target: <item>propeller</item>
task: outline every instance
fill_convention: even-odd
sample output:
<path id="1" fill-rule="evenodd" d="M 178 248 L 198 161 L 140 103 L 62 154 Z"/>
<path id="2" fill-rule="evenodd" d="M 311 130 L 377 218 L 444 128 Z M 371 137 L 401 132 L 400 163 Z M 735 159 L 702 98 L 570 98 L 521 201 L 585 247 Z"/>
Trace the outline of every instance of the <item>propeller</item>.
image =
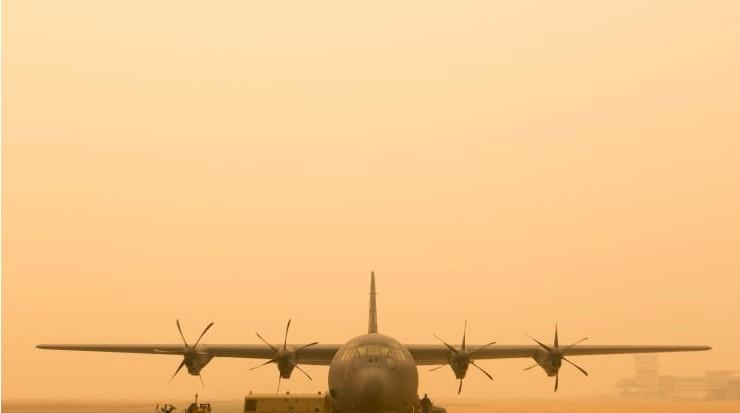
<path id="1" fill-rule="evenodd" d="M 555 324 L 555 332 L 553 345 L 551 346 L 546 345 L 533 337 L 528 335 L 531 339 L 541 347 L 546 353 L 546 357 L 534 365 L 523 369 L 526 371 L 538 366 L 542 363 L 548 363 L 548 367 L 550 367 L 554 370 L 555 380 L 554 392 L 558 391 L 559 381 L 559 370 L 562 364 L 562 360 L 578 369 L 583 375 L 588 376 L 588 372 L 564 356 L 570 350 L 580 343 L 588 339 L 587 336 L 563 348 L 559 346 L 558 332 L 557 323 Z M 543 366 L 547 370 L 547 367 Z"/>
<path id="2" fill-rule="evenodd" d="M 312 377 L 298 365 L 297 354 L 301 351 L 307 348 L 318 344 L 318 342 L 313 342 L 302 346 L 295 350 L 287 345 L 287 340 L 291 322 L 289 318 L 286 327 L 284 341 L 282 347 L 278 348 L 268 342 L 257 332 L 255 333 L 259 339 L 263 342 L 274 352 L 274 356 L 270 359 L 250 369 L 251 370 L 273 363 L 277 364 L 279 372 L 279 378 L 276 393 L 280 392 L 279 391 L 282 378 L 290 378 L 294 368 L 299 370 L 311 381 Z"/>
<path id="3" fill-rule="evenodd" d="M 464 329 L 462 337 L 461 345 L 459 349 L 452 346 L 435 334 L 433 335 L 450 350 L 451 354 L 450 360 L 448 364 L 452 369 L 459 381 L 458 394 L 462 393 L 461 392 L 464 378 L 470 365 L 474 366 L 484 374 L 492 381 L 494 377 L 474 362 L 474 355 L 480 351 L 496 343 L 494 342 L 490 342 L 472 351 L 469 350 L 466 344 L 466 340 L 467 320 L 465 320 Z M 436 371 L 447 365 L 447 363 L 433 368 L 429 371 Z"/>
<path id="4" fill-rule="evenodd" d="M 197 375 L 201 381 L 202 385 L 204 386 L 203 379 L 200 374 L 200 369 L 206 365 L 211 358 L 209 354 L 198 351 L 197 347 L 201 340 L 208 330 L 215 324 L 212 322 L 208 324 L 193 345 L 189 345 L 183 333 L 179 320 L 176 320 L 177 328 L 184 344 L 184 347 L 181 353 L 183 356 L 183 360 L 175 371 L 170 380 L 170 382 L 174 379 L 182 368 L 182 367 L 187 365 L 189 372 L 193 375 Z"/>

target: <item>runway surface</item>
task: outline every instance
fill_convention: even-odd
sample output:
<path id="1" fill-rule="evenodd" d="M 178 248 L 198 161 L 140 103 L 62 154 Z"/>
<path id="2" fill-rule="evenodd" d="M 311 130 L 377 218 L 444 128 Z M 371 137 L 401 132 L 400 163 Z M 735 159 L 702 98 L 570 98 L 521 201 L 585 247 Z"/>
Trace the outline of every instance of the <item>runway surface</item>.
<path id="1" fill-rule="evenodd" d="M 740 401 L 656 401 L 609 399 L 583 399 L 521 400 L 507 399 L 495 400 L 461 401 L 453 400 L 440 400 L 436 403 L 447 408 L 449 413 L 619 413 L 740 413 Z M 2 411 L 8 413 L 152 413 L 157 402 L 129 401 L 11 401 L 2 403 Z M 243 405 L 241 400 L 212 402 L 213 413 L 241 413 Z M 189 401 L 171 401 L 177 408 L 178 413 L 188 405 Z"/>

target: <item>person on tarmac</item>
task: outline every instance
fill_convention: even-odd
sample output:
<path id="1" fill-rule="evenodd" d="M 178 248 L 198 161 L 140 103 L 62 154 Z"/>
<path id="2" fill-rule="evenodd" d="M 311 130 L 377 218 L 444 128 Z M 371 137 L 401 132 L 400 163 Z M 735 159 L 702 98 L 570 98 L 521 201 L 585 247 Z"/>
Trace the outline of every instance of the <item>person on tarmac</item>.
<path id="1" fill-rule="evenodd" d="M 432 409 L 432 403 L 427 394 L 425 393 L 423 398 L 421 399 L 420 403 L 421 409 L 421 413 L 431 413 Z"/>

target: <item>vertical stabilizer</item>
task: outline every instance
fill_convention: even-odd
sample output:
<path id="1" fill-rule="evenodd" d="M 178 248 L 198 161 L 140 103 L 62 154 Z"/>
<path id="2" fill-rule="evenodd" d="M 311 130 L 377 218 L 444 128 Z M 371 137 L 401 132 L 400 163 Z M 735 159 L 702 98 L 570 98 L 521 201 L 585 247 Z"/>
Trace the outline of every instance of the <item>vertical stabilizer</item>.
<path id="1" fill-rule="evenodd" d="M 374 272 L 371 272 L 370 297 L 369 316 L 368 333 L 378 333 L 377 320 L 376 295 L 375 281 L 375 277 Z"/>

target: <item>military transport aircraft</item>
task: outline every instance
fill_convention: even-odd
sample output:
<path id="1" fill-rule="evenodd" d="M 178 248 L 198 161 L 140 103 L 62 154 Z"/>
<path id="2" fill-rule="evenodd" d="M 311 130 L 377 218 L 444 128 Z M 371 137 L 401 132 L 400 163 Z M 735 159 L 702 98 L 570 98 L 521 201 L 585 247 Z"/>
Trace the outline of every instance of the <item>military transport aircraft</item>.
<path id="1" fill-rule="evenodd" d="M 477 364 L 475 360 L 510 358 L 531 358 L 537 363 L 525 370 L 540 366 L 550 377 L 555 376 L 555 392 L 558 388 L 559 370 L 564 360 L 585 375 L 589 374 L 567 357 L 585 355 L 695 351 L 710 350 L 709 346 L 586 345 L 579 345 L 585 338 L 563 347 L 559 343 L 556 325 L 553 345 L 547 345 L 533 338 L 535 345 L 495 345 L 494 341 L 481 345 L 466 344 L 465 329 L 459 347 L 448 344 L 438 337 L 442 345 L 426 345 L 403 344 L 391 337 L 378 333 L 376 302 L 375 275 L 371 273 L 370 299 L 368 332 L 354 338 L 343 344 L 320 344 L 316 342 L 305 344 L 288 344 L 287 340 L 290 324 L 288 320 L 283 344 L 271 344 L 257 332 L 257 337 L 265 344 L 201 344 L 201 339 L 214 323 L 209 324 L 193 344 L 189 344 L 183 335 L 179 320 L 175 323 L 182 338 L 183 344 L 43 344 L 36 347 L 43 349 L 179 355 L 183 358 L 172 378 L 185 366 L 189 374 L 199 376 L 202 369 L 215 357 L 268 359 L 254 368 L 273 363 L 277 365 L 280 380 L 290 378 L 295 368 L 311 379 L 299 365 L 329 365 L 328 381 L 332 412 L 344 413 L 357 412 L 370 413 L 381 412 L 414 413 L 418 411 L 418 365 L 440 365 L 433 370 L 449 365 L 459 381 L 459 394 L 468 369 L 471 365 L 493 380 L 492 376 Z"/>

